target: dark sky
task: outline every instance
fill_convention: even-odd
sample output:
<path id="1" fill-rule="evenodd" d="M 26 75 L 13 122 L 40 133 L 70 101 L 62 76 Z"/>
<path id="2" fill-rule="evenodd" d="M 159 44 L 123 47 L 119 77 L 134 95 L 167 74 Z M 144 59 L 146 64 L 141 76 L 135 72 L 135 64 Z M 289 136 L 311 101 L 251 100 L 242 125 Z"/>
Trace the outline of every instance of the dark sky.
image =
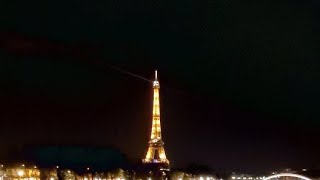
<path id="1" fill-rule="evenodd" d="M 183 167 L 192 162 L 207 164 L 216 169 L 252 171 L 292 167 L 312 167 L 320 164 L 319 128 L 320 74 L 319 32 L 320 28 L 319 2 L 315 0 L 137 0 L 76 0 L 20 1 L 0 1 L 0 117 L 1 121 L 0 140 L 0 157 L 4 159 L 12 149 L 29 144 L 81 144 L 105 146 L 115 146 L 132 158 L 142 158 L 146 151 L 151 121 L 152 85 L 146 81 L 116 70 L 111 65 L 152 80 L 154 68 L 158 68 L 160 77 L 163 136 L 168 157 L 174 167 Z"/>

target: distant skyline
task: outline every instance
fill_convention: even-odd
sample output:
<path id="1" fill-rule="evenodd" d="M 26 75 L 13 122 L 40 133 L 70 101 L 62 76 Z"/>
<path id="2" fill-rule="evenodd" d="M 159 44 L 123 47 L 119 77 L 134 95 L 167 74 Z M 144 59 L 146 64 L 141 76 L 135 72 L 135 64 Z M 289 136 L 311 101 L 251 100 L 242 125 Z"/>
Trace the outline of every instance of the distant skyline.
<path id="1" fill-rule="evenodd" d="M 254 1 L 219 0 L 205 1 L 152 1 L 120 1 L 110 0 L 74 1 L 44 1 L 8 2 L 4 4 L 0 3 L 0 84 L 0 117 L 1 121 L 0 142 L 0 159 L 6 158 L 10 150 L 29 144 L 81 144 L 116 147 L 131 158 L 142 159 L 146 152 L 151 123 L 152 83 L 121 72 L 112 67 L 119 68 L 152 81 L 154 69 L 159 70 L 159 79 L 161 83 L 160 98 L 163 135 L 167 156 L 173 167 L 184 167 L 193 162 L 208 165 L 217 170 L 244 171 L 260 171 L 294 167 L 314 167 L 320 165 L 319 124 L 320 86 L 318 41 L 320 27 L 318 10 L 319 2 L 310 0 L 301 1 L 293 0 L 288 1 L 270 0 Z"/>

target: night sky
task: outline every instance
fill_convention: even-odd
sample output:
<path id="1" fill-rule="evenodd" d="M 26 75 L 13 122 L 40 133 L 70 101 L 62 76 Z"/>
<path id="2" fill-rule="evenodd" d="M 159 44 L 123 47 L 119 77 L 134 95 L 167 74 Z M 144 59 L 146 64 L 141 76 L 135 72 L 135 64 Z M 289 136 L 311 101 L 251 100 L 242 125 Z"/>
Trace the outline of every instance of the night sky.
<path id="1" fill-rule="evenodd" d="M 153 79 L 154 69 L 158 69 L 161 88 L 161 117 L 166 153 L 173 167 L 184 167 L 193 162 L 209 165 L 218 170 L 251 171 L 293 167 L 314 167 L 320 165 L 320 150 L 319 139 L 320 117 L 319 113 L 320 101 L 320 50 L 320 27 L 319 2 L 315 0 L 137 0 L 74 0 L 22 1 L 8 0 L 0 2 L 0 115 L 1 122 L 0 139 L 0 159 L 6 159 L 11 150 L 31 144 L 86 145 L 116 147 L 133 159 L 143 158 L 145 154 L 151 125 L 152 84 L 142 78 Z M 144 77 L 139 78 L 125 71 Z"/>

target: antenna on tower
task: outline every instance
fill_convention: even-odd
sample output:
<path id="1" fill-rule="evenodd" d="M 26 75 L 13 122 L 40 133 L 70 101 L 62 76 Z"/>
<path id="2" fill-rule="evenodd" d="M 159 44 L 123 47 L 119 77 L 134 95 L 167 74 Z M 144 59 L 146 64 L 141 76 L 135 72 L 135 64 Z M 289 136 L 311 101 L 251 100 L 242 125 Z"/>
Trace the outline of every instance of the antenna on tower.
<path id="1" fill-rule="evenodd" d="M 157 80 L 157 70 L 155 70 L 155 80 Z"/>

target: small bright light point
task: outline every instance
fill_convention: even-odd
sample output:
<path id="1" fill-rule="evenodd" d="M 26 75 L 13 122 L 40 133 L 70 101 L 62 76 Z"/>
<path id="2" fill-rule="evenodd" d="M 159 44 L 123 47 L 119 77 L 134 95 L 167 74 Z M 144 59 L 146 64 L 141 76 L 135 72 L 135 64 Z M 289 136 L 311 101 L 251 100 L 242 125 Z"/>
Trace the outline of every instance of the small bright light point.
<path id="1" fill-rule="evenodd" d="M 71 171 L 69 170 L 66 172 L 71 173 Z"/>
<path id="2" fill-rule="evenodd" d="M 200 180 L 203 180 L 203 177 L 200 177 Z"/>
<path id="3" fill-rule="evenodd" d="M 304 168 L 303 170 L 302 168 L 302 171 L 306 171 L 308 170 Z"/>
<path id="4" fill-rule="evenodd" d="M 88 170 L 90 170 L 89 166 L 87 169 Z"/>
<path id="5" fill-rule="evenodd" d="M 50 177 L 50 180 L 56 180 L 52 177 Z"/>
<path id="6" fill-rule="evenodd" d="M 24 163 L 23 165 L 22 163 L 22 167 L 25 167 Z"/>
<path id="7" fill-rule="evenodd" d="M 244 177 L 242 178 L 245 180 L 248 178 Z"/>
<path id="8" fill-rule="evenodd" d="M 232 179 L 236 179 L 236 177 L 232 176 Z"/>
<path id="9" fill-rule="evenodd" d="M 59 167 L 60 166 L 56 166 L 57 170 Z"/>
<path id="10" fill-rule="evenodd" d="M 34 166 L 35 170 L 37 167 L 38 166 Z"/>

